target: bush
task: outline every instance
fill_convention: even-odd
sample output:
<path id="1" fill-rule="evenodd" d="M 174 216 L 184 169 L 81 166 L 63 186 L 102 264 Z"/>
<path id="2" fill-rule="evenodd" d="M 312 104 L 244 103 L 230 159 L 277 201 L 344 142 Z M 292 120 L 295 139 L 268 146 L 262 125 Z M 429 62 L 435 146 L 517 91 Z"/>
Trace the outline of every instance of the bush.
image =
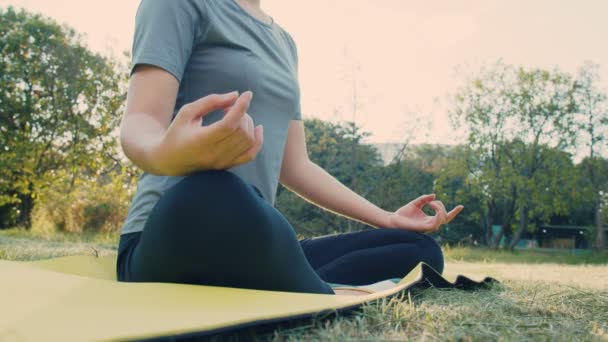
<path id="1" fill-rule="evenodd" d="M 73 179 L 68 174 L 59 175 L 58 179 L 41 191 L 41 195 L 37 198 L 33 216 L 33 230 L 45 232 L 58 231 L 72 233 L 107 233 L 119 231 L 126 216 L 135 187 L 135 179 L 126 172 L 122 171 L 99 177 L 82 177 Z"/>

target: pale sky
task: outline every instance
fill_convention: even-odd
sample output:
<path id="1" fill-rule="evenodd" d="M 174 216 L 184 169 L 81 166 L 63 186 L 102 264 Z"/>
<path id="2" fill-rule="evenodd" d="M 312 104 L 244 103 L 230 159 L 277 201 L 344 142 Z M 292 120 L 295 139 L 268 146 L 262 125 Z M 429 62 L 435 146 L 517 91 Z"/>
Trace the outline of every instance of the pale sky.
<path id="1" fill-rule="evenodd" d="M 608 0 L 503 0 L 414 1 L 400 0 L 262 0 L 263 9 L 294 37 L 299 51 L 303 115 L 334 121 L 354 120 L 373 136 L 367 142 L 399 142 L 411 133 L 412 127 L 418 127 L 413 136 L 413 142 L 450 144 L 462 141 L 462 135 L 451 130 L 447 113 L 447 95 L 453 92 L 459 83 L 455 70 L 460 64 L 476 71 L 484 63 L 491 63 L 501 58 L 507 63 L 535 67 L 551 68 L 555 66 L 573 73 L 586 59 L 601 64 L 602 87 L 608 87 L 608 24 L 606 20 Z M 119 55 L 131 47 L 135 13 L 140 0 L 0 0 L 0 7 L 11 5 L 42 13 L 86 35 L 85 41 L 90 48 L 101 53 Z M 353 110 L 354 84 L 358 101 L 355 115 Z"/>

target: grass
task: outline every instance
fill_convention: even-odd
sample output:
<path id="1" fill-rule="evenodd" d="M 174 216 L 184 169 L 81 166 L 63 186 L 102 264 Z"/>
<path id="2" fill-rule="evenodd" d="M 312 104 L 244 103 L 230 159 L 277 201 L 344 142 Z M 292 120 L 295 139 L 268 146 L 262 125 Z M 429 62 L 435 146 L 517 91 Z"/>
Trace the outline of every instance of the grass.
<path id="1" fill-rule="evenodd" d="M 23 228 L 13 228 L 9 229 L 0 230 L 0 238 L 6 238 L 23 239 L 58 242 L 76 242 L 110 244 L 117 244 L 119 240 L 119 232 L 112 232 L 104 234 L 92 232 L 74 233 L 63 232 L 55 231 L 51 232 L 38 230 L 27 230 Z"/>
<path id="2" fill-rule="evenodd" d="M 337 341 L 352 340 L 508 340 L 516 341 L 525 340 L 546 340 L 557 341 L 591 340 L 606 335 L 608 317 L 605 309 L 608 302 L 608 294 L 561 286 L 543 286 L 523 284 L 507 284 L 488 291 L 471 293 L 456 291 L 429 290 L 404 300 L 392 300 L 366 306 L 357 318 L 340 318 L 325 324 L 319 322 L 305 331 L 286 331 L 274 332 L 272 337 L 277 340 L 333 340 Z"/>
<path id="3" fill-rule="evenodd" d="M 35 260 L 70 255 L 80 255 L 84 254 L 91 255 L 105 255 L 116 254 L 117 247 L 119 236 L 116 234 L 75 234 L 55 232 L 50 234 L 43 232 L 29 231 L 24 229 L 14 228 L 15 229 L 0 230 L 0 259 L 9 260 Z"/>
<path id="4" fill-rule="evenodd" d="M 548 250 L 543 249 L 529 250 L 516 250 L 512 251 L 503 249 L 497 250 L 482 248 L 454 247 L 455 248 L 445 247 L 443 248 L 446 260 L 451 261 L 478 262 L 524 263 L 532 263 L 536 264 L 543 263 L 552 263 L 576 265 L 577 264 L 608 264 L 608 250 L 602 253 L 594 253 L 590 251 Z"/>
<path id="5" fill-rule="evenodd" d="M 487 275 L 497 277 L 502 283 L 487 291 L 471 292 L 432 289 L 367 305 L 356 314 L 325 319 L 319 318 L 301 325 L 270 330 L 251 329 L 232 334 L 217 336 L 214 340 L 330 341 L 427 340 L 471 341 L 476 340 L 506 340 L 561 341 L 584 340 L 608 341 L 608 258 L 603 255 L 573 255 L 569 253 L 548 253 L 523 251 L 513 252 L 460 248 L 446 248 L 446 274 Z M 0 231 L 0 259 L 28 260 L 76 254 L 98 254 L 108 255 L 116 253 L 117 236 L 80 236 L 65 234 L 41 236 L 21 230 Z"/>

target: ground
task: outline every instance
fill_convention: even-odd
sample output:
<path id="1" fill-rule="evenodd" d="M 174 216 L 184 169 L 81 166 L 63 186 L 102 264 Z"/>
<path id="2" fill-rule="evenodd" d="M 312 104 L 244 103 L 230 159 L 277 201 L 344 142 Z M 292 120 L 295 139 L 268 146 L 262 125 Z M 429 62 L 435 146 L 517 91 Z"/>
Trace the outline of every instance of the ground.
<path id="1" fill-rule="evenodd" d="M 452 249 L 446 247 L 446 275 L 462 274 L 477 277 L 488 275 L 499 279 L 501 283 L 490 290 L 473 292 L 437 290 L 432 289 L 368 305 L 353 315 L 318 319 L 303 325 L 262 331 L 253 329 L 234 334 L 219 336 L 217 340 L 273 340 L 277 341 L 324 340 L 344 341 L 411 340 L 497 340 L 518 341 L 523 340 L 556 341 L 591 340 L 608 341 L 608 254 L 575 256 L 568 253 L 500 252 L 462 248 Z M 41 236 L 18 230 L 0 231 L 0 259 L 17 260 L 29 260 L 76 254 L 96 254 L 107 255 L 116 253 L 116 235 L 88 237 L 65 235 Z"/>

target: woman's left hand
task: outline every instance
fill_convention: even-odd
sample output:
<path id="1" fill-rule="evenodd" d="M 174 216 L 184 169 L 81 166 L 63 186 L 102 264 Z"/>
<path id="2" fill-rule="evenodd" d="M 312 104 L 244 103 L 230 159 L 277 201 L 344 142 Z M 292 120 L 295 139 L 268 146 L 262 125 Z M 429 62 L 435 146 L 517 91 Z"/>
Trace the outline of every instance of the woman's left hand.
<path id="1" fill-rule="evenodd" d="M 461 205 L 457 206 L 448 213 L 442 202 L 435 200 L 435 194 L 424 195 L 414 200 L 390 215 L 388 220 L 390 228 L 396 228 L 420 232 L 430 232 L 437 231 L 441 225 L 449 223 L 454 218 L 465 208 Z M 428 216 L 421 209 L 427 205 L 435 211 L 435 216 Z"/>

